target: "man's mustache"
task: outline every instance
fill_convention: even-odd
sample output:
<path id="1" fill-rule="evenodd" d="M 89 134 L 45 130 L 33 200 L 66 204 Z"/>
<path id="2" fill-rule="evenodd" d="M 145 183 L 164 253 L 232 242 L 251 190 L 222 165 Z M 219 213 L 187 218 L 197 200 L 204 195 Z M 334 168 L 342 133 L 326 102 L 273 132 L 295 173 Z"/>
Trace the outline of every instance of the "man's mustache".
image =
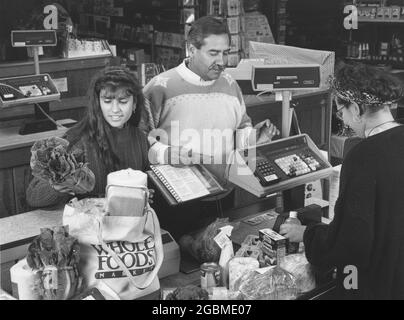
<path id="1" fill-rule="evenodd" d="M 225 66 L 224 65 L 212 64 L 209 68 L 209 70 L 222 71 L 226 70 L 225 69 Z"/>

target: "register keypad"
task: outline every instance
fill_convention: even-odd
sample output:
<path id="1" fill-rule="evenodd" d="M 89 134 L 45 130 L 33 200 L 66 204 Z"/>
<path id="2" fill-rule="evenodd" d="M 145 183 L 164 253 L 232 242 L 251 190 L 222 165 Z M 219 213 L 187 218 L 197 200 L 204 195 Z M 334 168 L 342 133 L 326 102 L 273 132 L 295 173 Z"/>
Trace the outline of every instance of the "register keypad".
<path id="1" fill-rule="evenodd" d="M 275 160 L 275 163 L 281 168 L 284 173 L 290 177 L 294 177 L 306 174 L 312 171 L 316 171 L 320 166 L 319 162 L 310 154 L 300 153 L 302 154 L 294 154 L 279 158 Z"/>
<path id="2" fill-rule="evenodd" d="M 280 179 L 279 178 L 276 173 L 275 170 L 269 162 L 264 160 L 265 161 L 261 161 L 257 162 L 256 174 L 260 180 L 260 181 L 262 185 L 266 185 L 271 184 L 276 182 Z"/>

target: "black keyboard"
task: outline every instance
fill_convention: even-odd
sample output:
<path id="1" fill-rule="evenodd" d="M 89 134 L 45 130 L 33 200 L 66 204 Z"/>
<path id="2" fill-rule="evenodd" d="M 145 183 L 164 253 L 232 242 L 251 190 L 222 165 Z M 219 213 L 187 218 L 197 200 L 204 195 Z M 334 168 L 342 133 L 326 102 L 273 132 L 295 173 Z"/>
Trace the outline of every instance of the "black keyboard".
<path id="1" fill-rule="evenodd" d="M 0 95 L 2 99 L 2 100 L 6 101 L 24 97 L 24 95 L 18 91 L 18 90 L 1 83 L 0 84 Z"/>

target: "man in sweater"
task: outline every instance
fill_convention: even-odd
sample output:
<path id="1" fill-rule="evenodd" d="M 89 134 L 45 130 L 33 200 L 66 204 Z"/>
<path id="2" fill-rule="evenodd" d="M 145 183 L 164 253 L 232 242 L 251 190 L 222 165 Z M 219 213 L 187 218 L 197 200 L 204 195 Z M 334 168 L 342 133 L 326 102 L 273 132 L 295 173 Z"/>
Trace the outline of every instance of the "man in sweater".
<path id="1" fill-rule="evenodd" d="M 146 112 L 143 117 L 142 122 L 144 131 L 148 133 L 151 147 L 149 151 L 149 161 L 154 164 L 158 163 L 181 164 L 202 163 L 212 172 L 225 187 L 232 189 L 227 183 L 226 168 L 235 147 L 241 148 L 270 141 L 274 135 L 279 134 L 277 128 L 267 120 L 259 123 L 253 128 L 244 103 L 242 93 L 236 81 L 224 71 L 230 46 L 230 36 L 226 22 L 214 17 L 207 16 L 201 18 L 194 22 L 188 34 L 189 52 L 189 58 L 177 67 L 160 74 L 151 80 L 144 89 L 146 100 Z M 194 212 L 197 206 L 188 209 Z"/>
<path id="2" fill-rule="evenodd" d="M 153 78 L 144 88 L 144 92 L 148 105 L 148 113 L 143 116 L 143 128 L 149 135 L 149 141 L 152 146 L 149 153 L 149 160 L 153 163 L 188 164 L 201 162 L 205 164 L 225 164 L 236 143 L 236 147 L 240 147 L 268 142 L 279 132 L 276 127 L 267 120 L 261 122 L 253 128 L 244 103 L 242 93 L 236 81 L 229 75 L 223 72 L 227 61 L 227 57 L 230 47 L 230 36 L 226 22 L 214 17 L 207 16 L 195 21 L 188 35 L 190 57 L 177 67 L 167 71 Z M 237 130 L 236 141 L 234 141 L 234 135 Z"/>

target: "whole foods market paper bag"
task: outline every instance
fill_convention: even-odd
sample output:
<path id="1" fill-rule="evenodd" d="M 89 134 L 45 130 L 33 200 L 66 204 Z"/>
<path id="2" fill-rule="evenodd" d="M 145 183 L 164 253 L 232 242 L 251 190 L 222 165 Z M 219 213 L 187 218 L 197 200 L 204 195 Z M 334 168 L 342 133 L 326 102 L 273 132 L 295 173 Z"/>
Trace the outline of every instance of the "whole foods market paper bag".
<path id="1" fill-rule="evenodd" d="M 137 299 L 159 290 L 160 286 L 157 275 L 163 260 L 163 247 L 159 222 L 153 209 L 147 203 L 147 209 L 145 215 L 141 217 L 117 216 L 110 216 L 103 213 L 101 208 L 89 210 L 83 212 L 77 209 L 65 208 L 63 220 L 64 224 L 72 224 L 71 232 L 81 241 L 81 258 L 79 267 L 84 280 L 84 285 L 88 288 L 95 287 L 101 282 L 107 286 L 122 299 L 127 300 Z"/>

